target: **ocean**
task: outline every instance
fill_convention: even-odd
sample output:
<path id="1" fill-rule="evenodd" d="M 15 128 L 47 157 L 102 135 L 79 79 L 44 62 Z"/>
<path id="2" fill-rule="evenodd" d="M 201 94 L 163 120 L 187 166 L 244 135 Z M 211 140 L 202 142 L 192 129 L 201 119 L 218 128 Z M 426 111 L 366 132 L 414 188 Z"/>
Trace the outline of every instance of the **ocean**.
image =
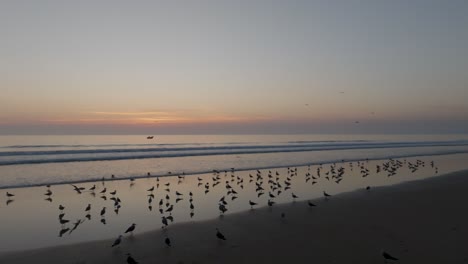
<path id="1" fill-rule="evenodd" d="M 77 183 L 111 178 L 124 179 L 152 176 L 163 176 L 179 174 L 197 174 L 210 172 L 214 170 L 224 171 L 233 168 L 237 170 L 294 166 L 369 159 L 380 159 L 417 156 L 464 153 L 468 152 L 468 135 L 157 135 L 150 139 L 143 135 L 75 135 L 55 136 L 0 136 L 0 188 L 36 186 L 50 184 Z"/>
<path id="2" fill-rule="evenodd" d="M 161 217 L 171 215 L 177 224 L 212 219 L 220 216 L 219 201 L 225 198 L 228 203 L 226 215 L 251 209 L 248 201 L 255 201 L 259 206 L 267 206 L 270 200 L 276 203 L 290 203 L 294 206 L 307 206 L 305 201 L 311 199 L 322 199 L 324 190 L 334 196 L 344 192 L 360 191 L 367 192 L 367 186 L 374 188 L 427 178 L 468 169 L 468 135 L 425 136 L 419 135 L 179 135 L 155 135 L 152 140 L 143 135 L 116 136 L 112 135 L 93 136 L 0 136 L 0 234 L 0 253 L 64 245 L 104 239 L 114 239 L 132 223 L 137 223 L 136 234 L 162 228 Z M 382 168 L 395 166 L 396 162 L 400 162 L 400 166 L 394 174 Z M 70 222 L 61 225 L 60 217 Z M 167 213 L 168 208 L 173 206 L 173 212 Z M 105 206 L 108 212 L 100 214 Z M 92 210 L 85 211 L 89 204 Z M 273 209 L 271 214 L 280 214 Z M 7 193 L 15 195 L 10 198 Z"/>

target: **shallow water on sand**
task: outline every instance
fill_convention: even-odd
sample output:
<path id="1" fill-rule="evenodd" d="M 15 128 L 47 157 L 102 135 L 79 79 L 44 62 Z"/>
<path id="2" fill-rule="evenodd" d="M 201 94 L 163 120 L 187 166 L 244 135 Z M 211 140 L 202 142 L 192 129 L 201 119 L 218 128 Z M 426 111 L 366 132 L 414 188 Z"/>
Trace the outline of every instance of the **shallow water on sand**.
<path id="1" fill-rule="evenodd" d="M 342 160 L 383 159 L 395 157 L 468 153 L 468 135 L 410 135 L 244 135 L 198 135 L 178 136 L 162 135 L 148 141 L 145 136 L 113 136 L 0 136 L 0 188 L 43 185 L 53 183 L 64 183 L 94 181 L 114 175 L 118 178 L 143 177 L 149 172 L 153 175 L 165 175 L 169 172 L 193 174 L 210 172 L 214 169 L 223 170 L 233 167 L 239 170 L 309 164 L 328 163 Z"/>
<path id="2" fill-rule="evenodd" d="M 221 197 L 226 197 L 227 214 L 249 210 L 249 199 L 259 204 L 253 207 L 266 206 L 269 198 L 278 203 L 289 203 L 322 197 L 324 190 L 331 195 L 361 189 L 365 191 L 366 186 L 381 186 L 430 177 L 468 168 L 467 160 L 468 154 L 449 155 L 406 158 L 403 167 L 399 169 L 395 175 L 389 177 L 386 171 L 376 172 L 376 166 L 389 161 L 382 160 L 336 163 L 335 169 L 344 168 L 344 175 L 338 184 L 336 178 L 331 178 L 330 164 L 297 167 L 297 174 L 289 172 L 287 168 L 262 169 L 260 174 L 261 180 L 257 179 L 257 170 L 219 172 L 219 184 L 213 186 L 215 174 L 188 175 L 183 178 L 177 176 L 141 178 L 133 181 L 123 180 L 82 183 L 77 186 L 87 188 L 80 194 L 75 191 L 71 185 L 54 185 L 49 189 L 53 192 L 50 202 L 46 200 L 47 187 L 35 187 L 0 190 L 0 252 L 4 252 L 54 246 L 87 241 L 115 238 L 133 223 L 137 224 L 136 233 L 162 228 L 161 215 L 169 216 L 168 212 L 160 213 L 158 202 L 163 199 L 163 210 L 167 210 L 166 201 L 175 207 L 172 213 L 175 223 L 205 220 L 220 216 L 218 204 Z M 278 190 L 272 191 L 267 183 L 270 179 L 276 181 L 277 176 L 282 191 L 278 196 Z M 59 205 L 64 205 L 64 218 L 71 221 L 63 225 L 59 224 Z M 122 201 L 118 214 L 114 211 L 114 202 L 110 197 L 117 197 Z M 418 159 L 424 161 L 424 166 L 420 164 L 414 173 L 408 167 L 409 163 L 416 164 Z M 263 181 L 264 194 L 259 197 L 256 183 Z M 194 210 L 190 211 L 189 192 L 193 193 Z M 238 194 L 227 194 L 226 181 Z M 87 220 L 85 209 L 91 203 L 91 218 Z M 360 165 L 369 170 L 369 175 L 363 178 Z M 84 221 L 74 231 L 70 232 L 76 220 Z M 151 205 L 148 201 L 150 193 L 155 194 Z M 102 218 L 99 213 L 104 206 L 107 210 Z M 6 192 L 15 194 L 11 199 L 6 199 Z M 94 195 L 88 188 L 97 185 Z M 290 189 L 285 190 L 286 181 L 290 182 Z M 114 190 L 118 191 L 115 196 L 108 194 Z M 105 195 L 100 193 L 104 187 L 107 191 Z M 316 171 L 321 166 L 321 177 Z M 154 186 L 155 190 L 151 192 L 146 190 Z M 299 197 L 293 200 L 292 192 Z M 429 162 L 435 161 L 434 168 Z M 269 197 L 269 192 L 273 194 L 274 198 Z M 210 185 L 207 193 L 206 184 Z M 183 194 L 177 197 L 176 192 Z M 231 200 L 234 195 L 237 199 Z"/>

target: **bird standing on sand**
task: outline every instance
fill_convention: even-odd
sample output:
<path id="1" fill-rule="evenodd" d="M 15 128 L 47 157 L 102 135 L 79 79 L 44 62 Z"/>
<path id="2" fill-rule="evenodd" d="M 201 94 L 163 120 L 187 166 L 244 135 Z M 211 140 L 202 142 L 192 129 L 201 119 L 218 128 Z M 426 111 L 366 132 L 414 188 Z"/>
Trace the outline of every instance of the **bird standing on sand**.
<path id="1" fill-rule="evenodd" d="M 384 257 L 385 263 L 387 260 L 398 261 L 398 258 L 395 257 L 384 251 L 382 251 L 382 256 Z"/>
<path id="2" fill-rule="evenodd" d="M 15 195 L 8 192 L 7 191 L 6 196 L 9 198 L 16 196 Z"/>
<path id="3" fill-rule="evenodd" d="M 309 208 L 310 207 L 315 207 L 316 205 L 310 201 L 308 201 Z"/>
<path id="4" fill-rule="evenodd" d="M 130 231 L 132 234 L 135 229 L 136 225 L 134 222 L 125 232 L 125 233 L 129 233 Z"/>
<path id="5" fill-rule="evenodd" d="M 111 247 L 114 247 L 120 244 L 121 243 L 122 235 L 119 235 L 119 236 L 114 242 Z"/>
<path id="6" fill-rule="evenodd" d="M 329 198 L 327 197 L 331 197 L 331 195 L 327 193 L 324 191 L 323 190 L 323 194 L 326 200 L 327 199 Z"/>
<path id="7" fill-rule="evenodd" d="M 103 208 L 100 213 L 101 217 L 102 216 L 106 213 L 106 207 L 103 207 Z"/>
<path id="8" fill-rule="evenodd" d="M 89 212 L 91 209 L 91 204 L 88 204 L 88 205 L 85 210 L 87 212 Z"/>
<path id="9" fill-rule="evenodd" d="M 253 209 L 253 206 L 258 204 L 254 202 L 253 203 L 250 199 L 249 202 L 250 207 L 251 205 L 251 209 Z"/>
<path id="10" fill-rule="evenodd" d="M 169 247 L 171 247 L 171 242 L 168 236 L 167 238 L 166 236 L 165 240 L 165 244 Z"/>
<path id="11" fill-rule="evenodd" d="M 127 263 L 130 264 L 138 264 L 138 262 L 132 257 L 130 253 L 127 253 Z"/>
<path id="12" fill-rule="evenodd" d="M 162 218 L 162 223 L 165 225 L 163 226 L 168 226 L 167 218 L 164 216 Z"/>
<path id="13" fill-rule="evenodd" d="M 216 234 L 217 238 L 221 240 L 226 240 L 225 236 L 220 232 L 218 228 L 216 228 L 217 233 Z"/>

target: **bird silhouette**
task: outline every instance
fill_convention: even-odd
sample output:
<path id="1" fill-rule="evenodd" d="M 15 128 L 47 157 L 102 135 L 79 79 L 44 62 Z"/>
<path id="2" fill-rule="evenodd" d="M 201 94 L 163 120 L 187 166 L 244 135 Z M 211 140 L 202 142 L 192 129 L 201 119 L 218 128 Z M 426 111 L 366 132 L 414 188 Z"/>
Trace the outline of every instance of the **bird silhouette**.
<path id="1" fill-rule="evenodd" d="M 130 253 L 127 253 L 127 263 L 130 264 L 138 264 L 138 262 L 132 257 Z"/>
<path id="2" fill-rule="evenodd" d="M 134 229 L 135 231 L 136 225 L 134 222 L 125 232 L 126 233 L 130 233 L 128 232 L 133 233 Z"/>
<path id="3" fill-rule="evenodd" d="M 111 247 L 113 247 L 117 246 L 121 243 L 122 235 L 119 235 L 119 236 L 114 242 Z"/>
<path id="4" fill-rule="evenodd" d="M 165 240 L 165 244 L 169 247 L 171 247 L 171 241 L 168 236 L 167 238 L 166 236 Z"/>
<path id="5" fill-rule="evenodd" d="M 384 251 L 382 251 L 382 256 L 383 256 L 385 261 L 390 260 L 394 261 L 398 261 L 398 258 L 395 257 Z"/>
<path id="6" fill-rule="evenodd" d="M 217 234 L 216 232 L 216 237 L 221 240 L 226 240 L 225 236 L 220 232 L 218 228 L 216 228 Z"/>

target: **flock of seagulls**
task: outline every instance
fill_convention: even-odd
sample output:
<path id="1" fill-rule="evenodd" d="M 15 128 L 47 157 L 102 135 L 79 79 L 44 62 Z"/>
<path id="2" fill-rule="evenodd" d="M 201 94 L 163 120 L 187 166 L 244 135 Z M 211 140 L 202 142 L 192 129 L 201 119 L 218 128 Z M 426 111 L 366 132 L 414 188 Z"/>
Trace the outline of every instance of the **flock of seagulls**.
<path id="1" fill-rule="evenodd" d="M 293 185 L 292 179 L 299 176 L 297 167 L 293 168 L 289 167 L 286 174 L 282 175 L 277 171 L 263 171 L 257 170 L 245 176 L 239 176 L 234 168 L 225 171 L 213 170 L 211 177 L 197 177 L 197 186 L 205 194 L 220 186 L 225 194 L 218 199 L 217 207 L 221 216 L 228 212 L 230 204 L 237 199 L 246 185 L 253 186 L 257 199 L 264 195 L 268 197 L 267 206 L 271 207 L 276 204 L 275 200 L 289 191 L 292 203 L 301 198 L 292 191 Z M 171 190 L 171 182 L 165 182 L 159 177 L 155 177 L 155 186 L 146 189 L 147 205 L 149 211 L 153 211 L 153 204 L 156 198 L 155 191 L 161 197 L 157 203 L 158 210 L 161 216 L 162 229 L 166 230 L 175 220 L 172 213 L 178 204 L 188 196 L 189 214 L 191 218 L 195 215 L 194 194 L 190 191 L 184 194 L 176 190 Z M 310 164 L 304 176 L 304 183 L 314 185 L 318 183 L 319 179 L 326 180 L 339 185 L 346 175 L 345 160 L 338 164 L 334 163 L 327 168 L 320 163 L 313 174 Z M 102 200 L 111 202 L 113 211 L 117 215 L 124 204 L 118 195 L 118 190 L 108 190 L 103 179 L 99 188 L 95 183 L 90 188 L 71 184 L 72 189 L 78 196 L 88 192 L 94 197 L 99 196 Z M 414 162 L 410 162 L 405 159 L 390 159 L 375 166 L 375 173 L 385 172 L 388 177 L 394 176 L 402 168 L 406 167 L 413 173 L 422 167 L 426 167 L 426 162 L 418 159 Z M 65 217 L 66 207 L 60 204 L 58 208 L 59 212 L 58 218 L 60 226 L 59 237 L 75 232 L 81 224 L 91 219 L 92 204 L 87 204 L 83 209 L 85 217 L 72 222 Z M 357 169 L 360 176 L 364 178 L 372 174 L 371 169 L 368 165 L 368 160 L 363 161 L 349 162 L 347 167 L 352 171 Z M 132 235 L 138 224 L 132 223 L 123 233 L 119 234 L 110 247 L 119 247 L 125 240 L 126 233 Z M 106 216 L 108 207 L 103 207 L 99 211 L 100 222 L 106 226 Z M 53 192 L 50 185 L 46 185 L 45 201 L 52 202 Z M 251 210 L 263 205 L 257 201 L 250 199 L 247 203 Z M 217 227 L 215 235 L 217 240 L 226 241 L 226 237 Z M 6 191 L 7 205 L 14 201 L 16 194 Z M 173 247 L 172 242 L 167 232 L 165 232 L 164 243 L 167 247 Z M 382 255 L 385 260 L 399 260 L 384 251 Z M 323 197 L 327 202 L 333 195 L 323 190 Z M 128 252 L 127 257 L 127 263 L 138 263 Z M 433 161 L 429 161 L 429 166 L 438 174 L 438 169 Z M 183 183 L 186 175 L 177 175 L 178 184 Z M 306 204 L 310 208 L 318 206 L 310 200 Z M 131 178 L 130 187 L 136 182 Z M 370 191 L 370 186 L 366 186 L 365 190 Z M 285 214 L 281 212 L 281 217 L 286 218 Z M 149 172 L 147 177 L 152 177 Z"/>

